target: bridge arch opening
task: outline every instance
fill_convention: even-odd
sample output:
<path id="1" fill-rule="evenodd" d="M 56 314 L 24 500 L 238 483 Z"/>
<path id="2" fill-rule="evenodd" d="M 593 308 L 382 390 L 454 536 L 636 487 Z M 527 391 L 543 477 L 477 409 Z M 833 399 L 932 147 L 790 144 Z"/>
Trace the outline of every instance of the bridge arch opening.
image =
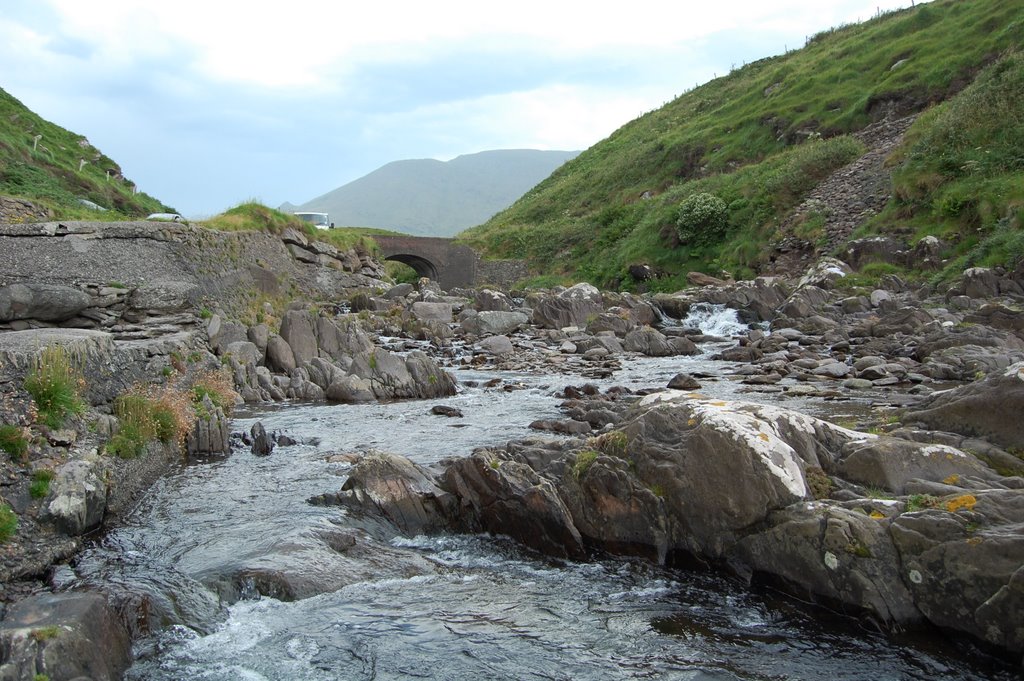
<path id="1" fill-rule="evenodd" d="M 438 269 L 432 262 L 423 257 L 410 254 L 396 254 L 387 256 L 385 259 L 402 263 L 412 268 L 420 278 L 424 277 L 438 282 Z"/>

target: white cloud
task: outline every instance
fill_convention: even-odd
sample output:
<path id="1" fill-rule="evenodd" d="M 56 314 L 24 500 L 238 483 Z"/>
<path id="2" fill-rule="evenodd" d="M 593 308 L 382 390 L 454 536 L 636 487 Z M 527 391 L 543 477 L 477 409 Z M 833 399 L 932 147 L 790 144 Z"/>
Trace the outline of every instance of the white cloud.
<path id="1" fill-rule="evenodd" d="M 445 158 L 487 149 L 522 147 L 582 150 L 631 120 L 734 65 L 802 44 L 803 37 L 846 21 L 869 18 L 876 10 L 908 5 L 911 0 L 775 0 L 726 0 L 702 4 L 660 0 L 629 5 L 573 1 L 527 0 L 499 5 L 459 0 L 383 0 L 376 3 L 302 0 L 271 4 L 225 0 L 11 0 L 0 18 L 0 85 L 48 119 L 89 137 L 144 189 L 190 214 L 215 212 L 254 194 L 273 204 L 286 200 L 301 201 L 356 178 L 391 160 L 419 157 Z"/>

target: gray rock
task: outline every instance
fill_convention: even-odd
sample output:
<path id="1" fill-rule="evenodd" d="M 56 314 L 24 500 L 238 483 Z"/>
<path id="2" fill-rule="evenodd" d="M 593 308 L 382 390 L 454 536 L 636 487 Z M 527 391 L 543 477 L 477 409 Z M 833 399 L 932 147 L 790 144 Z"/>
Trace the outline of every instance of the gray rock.
<path id="1" fill-rule="evenodd" d="M 951 390 L 936 392 L 905 414 L 903 419 L 905 423 L 921 423 L 930 428 L 985 438 L 1004 448 L 1020 448 L 1024 442 L 1024 421 L 1021 417 L 1024 412 L 1024 362 L 1019 362 L 1001 372 L 990 375 L 983 380 Z"/>
<path id="2" fill-rule="evenodd" d="M 603 331 L 609 331 L 620 337 L 624 337 L 636 327 L 636 323 L 627 315 L 618 314 L 611 312 L 606 312 L 600 314 L 588 323 L 586 329 L 588 333 L 595 335 Z"/>
<path id="3" fill-rule="evenodd" d="M 280 331 L 280 335 L 291 348 L 295 363 L 300 366 L 307 363 L 319 354 L 319 350 L 312 317 L 308 311 L 294 310 L 287 310 L 283 316 Z"/>
<path id="4" fill-rule="evenodd" d="M 482 340 L 476 344 L 476 348 L 488 354 L 495 355 L 506 355 L 514 352 L 514 348 L 510 339 L 506 336 L 492 336 Z"/>
<path id="5" fill-rule="evenodd" d="M 208 335 L 211 347 L 219 354 L 224 354 L 227 347 L 233 343 L 242 342 L 247 342 L 247 328 L 241 323 L 229 320 L 224 320 L 220 319 L 219 315 L 213 315 L 208 324 Z"/>
<path id="6" fill-rule="evenodd" d="M 345 360 L 358 353 L 370 351 L 373 347 L 373 343 L 356 323 L 345 322 L 340 325 L 329 319 L 317 316 L 314 327 L 318 351 L 334 360 Z"/>
<path id="7" fill-rule="evenodd" d="M 846 443 L 841 449 L 838 460 L 832 470 L 843 479 L 862 485 L 885 490 L 898 494 L 907 494 L 907 484 L 913 480 L 940 482 L 952 476 L 990 481 L 998 477 L 991 469 L 972 455 L 945 445 L 925 444 L 889 437 L 879 437 Z"/>
<path id="8" fill-rule="evenodd" d="M 492 452 L 478 451 L 470 456 L 458 460 L 446 469 L 440 487 L 459 498 L 461 512 L 458 521 L 464 530 L 475 532 L 483 531 L 510 536 L 528 546 L 555 556 L 581 558 L 586 554 L 580 533 L 574 525 L 572 516 L 551 482 L 541 477 L 526 464 L 505 459 Z"/>
<path id="9" fill-rule="evenodd" d="M 201 414 L 194 425 L 194 429 L 189 435 L 186 444 L 187 451 L 190 456 L 210 454 L 222 454 L 230 451 L 230 421 L 221 408 L 214 405 L 208 396 L 204 396 L 201 406 Z"/>
<path id="10" fill-rule="evenodd" d="M 570 327 L 583 328 L 591 318 L 604 311 L 604 306 L 600 292 L 590 284 L 580 283 L 556 295 L 546 295 L 533 306 L 532 321 L 535 325 L 545 328 L 560 329 Z"/>
<path id="11" fill-rule="evenodd" d="M 421 301 L 413 303 L 411 310 L 414 317 L 419 320 L 424 322 L 431 321 L 446 323 L 450 323 L 452 320 L 453 309 L 451 304 L 440 302 L 425 302 Z"/>
<path id="12" fill-rule="evenodd" d="M 514 306 L 510 298 L 504 293 L 485 288 L 476 292 L 475 299 L 475 306 L 478 311 L 511 311 Z"/>
<path id="13" fill-rule="evenodd" d="M 668 338 L 655 329 L 646 326 L 637 328 L 627 334 L 622 344 L 624 349 L 631 352 L 638 352 L 648 356 L 659 357 L 668 356 L 698 354 L 699 350 L 693 342 L 684 337 L 678 337 Z"/>
<path id="14" fill-rule="evenodd" d="M 384 295 L 385 299 L 390 300 L 396 300 L 407 296 L 415 291 L 415 287 L 409 283 L 400 283 L 388 290 Z"/>
<path id="15" fill-rule="evenodd" d="M 266 352 L 266 364 L 272 371 L 280 373 L 289 374 L 296 368 L 296 361 L 291 346 L 282 337 L 275 334 L 271 336 L 268 342 Z"/>
<path id="16" fill-rule="evenodd" d="M 885 523 L 862 513 L 834 506 L 825 509 L 813 504 L 792 506 L 774 513 L 769 518 L 770 528 L 743 538 L 738 544 L 737 554 L 755 572 L 769 574 L 800 586 L 803 592 L 840 602 L 851 603 L 870 612 L 880 621 L 893 626 L 918 621 L 920 615 L 899 571 L 900 557 L 888 535 Z"/>
<path id="17" fill-rule="evenodd" d="M 37 282 L 13 284 L 0 288 L 0 321 L 7 321 L 29 319 L 52 322 L 58 322 L 70 319 L 92 305 L 92 297 L 80 290 L 67 286 Z"/>
<path id="18" fill-rule="evenodd" d="M 448 373 L 442 370 L 436 362 L 420 351 L 414 351 L 404 358 L 381 349 L 377 349 L 372 352 L 358 355 L 354 358 L 349 372 L 368 381 L 375 396 L 379 399 L 399 399 L 441 397 L 455 394 L 455 381 Z"/>
<path id="19" fill-rule="evenodd" d="M 266 456 L 271 454 L 276 444 L 268 435 L 261 421 L 257 422 L 250 428 L 250 434 L 252 441 L 251 450 L 252 454 L 259 456 Z"/>
<path id="20" fill-rule="evenodd" d="M 974 299 L 983 298 L 990 298 L 998 296 L 1000 292 L 999 279 L 995 272 L 989 268 L 975 267 L 964 271 L 961 285 L 964 295 Z"/>
<path id="21" fill-rule="evenodd" d="M 849 375 L 852 369 L 849 365 L 839 362 L 830 362 L 812 370 L 812 375 L 823 376 L 833 378 L 843 378 Z"/>
<path id="22" fill-rule="evenodd" d="M 230 356 L 236 359 L 239 363 L 244 364 L 255 365 L 263 362 L 263 354 L 254 343 L 247 341 L 236 341 L 224 346 L 222 353 L 225 356 Z"/>
<path id="23" fill-rule="evenodd" d="M 952 498 L 939 509 L 899 515 L 891 525 L 892 539 L 901 556 L 901 576 L 913 595 L 917 608 L 934 624 L 970 634 L 982 640 L 1019 655 L 1024 651 L 1024 630 L 1019 615 L 1024 604 L 1024 537 L 1019 531 L 1024 519 L 1024 506 L 1020 502 L 1020 490 L 987 490 Z"/>
<path id="24" fill-rule="evenodd" d="M 65 533 L 72 536 L 79 536 L 101 525 L 106 508 L 109 491 L 106 481 L 106 465 L 101 459 L 93 457 L 69 461 L 59 468 L 50 484 L 50 491 L 43 510 L 43 515 Z"/>
<path id="25" fill-rule="evenodd" d="M 350 471 L 338 500 L 344 505 L 387 518 L 403 535 L 410 536 L 446 529 L 450 524 L 457 503 L 454 496 L 440 488 L 426 469 L 401 456 L 376 452 L 359 461 Z"/>
<path id="26" fill-rule="evenodd" d="M 482 311 L 463 320 L 461 325 L 464 331 L 479 336 L 503 336 L 513 333 L 529 322 L 529 318 L 521 312 L 501 311 Z"/>
<path id="27" fill-rule="evenodd" d="M 337 378 L 331 383 L 325 393 L 325 398 L 331 402 L 352 403 L 363 403 L 375 401 L 375 396 L 369 380 L 353 375 L 346 375 Z"/>
<path id="28" fill-rule="evenodd" d="M 247 331 L 247 339 L 254 344 L 260 350 L 261 354 L 266 352 L 267 346 L 270 338 L 271 332 L 267 325 L 262 323 L 251 327 Z"/>
<path id="29" fill-rule="evenodd" d="M 0 644 L 4 651 L 4 662 L 0 666 L 0 679 L 32 679 L 41 674 L 55 681 L 63 679 L 91 679 L 95 681 L 113 681 L 122 677 L 132 661 L 131 640 L 129 632 L 101 594 L 80 592 L 34 595 L 13 604 L 0 626 Z M 58 632 L 54 636 L 46 637 L 32 634 L 42 630 Z"/>
<path id="30" fill-rule="evenodd" d="M 168 281 L 160 281 L 139 285 L 130 295 L 128 304 L 131 308 L 159 314 L 166 314 L 184 310 L 188 307 L 199 292 L 198 286 L 190 282 Z"/>
<path id="31" fill-rule="evenodd" d="M 678 373 L 669 382 L 667 386 L 668 388 L 678 390 L 695 390 L 701 387 L 700 383 L 693 377 L 685 373 Z"/>

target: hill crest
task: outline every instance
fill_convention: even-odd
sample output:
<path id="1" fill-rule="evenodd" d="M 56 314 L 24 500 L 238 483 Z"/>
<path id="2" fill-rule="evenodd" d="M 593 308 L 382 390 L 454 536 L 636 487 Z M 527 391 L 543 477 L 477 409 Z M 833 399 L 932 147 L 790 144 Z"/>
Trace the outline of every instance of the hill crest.
<path id="1" fill-rule="evenodd" d="M 339 226 L 371 227 L 396 230 L 419 236 L 451 236 L 467 228 L 481 224 L 508 206 L 564 163 L 579 153 L 575 151 L 548 151 L 528 149 L 488 150 L 459 156 L 449 161 L 430 159 L 412 159 L 393 161 L 352 182 L 298 205 L 287 203 L 280 208 L 287 211 L 304 210 L 330 213 L 332 222 Z"/>

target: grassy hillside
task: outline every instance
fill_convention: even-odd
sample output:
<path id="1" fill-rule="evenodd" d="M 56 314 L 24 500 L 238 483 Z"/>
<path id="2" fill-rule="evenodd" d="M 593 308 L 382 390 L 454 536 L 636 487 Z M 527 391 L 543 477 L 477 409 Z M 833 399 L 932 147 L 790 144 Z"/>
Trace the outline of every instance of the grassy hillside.
<path id="1" fill-rule="evenodd" d="M 489 151 L 460 156 L 447 162 L 430 159 L 403 160 L 390 163 L 365 176 L 296 207 L 282 205 L 282 210 L 306 210 L 329 213 L 336 224 L 366 226 L 393 229 L 414 235 L 449 237 L 468 227 L 479 225 L 512 203 L 578 152 L 518 149 Z"/>
<path id="2" fill-rule="evenodd" d="M 366 228 L 344 228 L 321 230 L 291 214 L 270 208 L 255 201 L 248 201 L 242 203 L 200 223 L 204 227 L 219 231 L 263 231 L 279 235 L 283 234 L 287 228 L 304 234 L 312 240 L 327 242 L 340 249 L 354 248 L 361 252 L 373 253 L 378 249 L 377 244 L 372 240 L 372 235 L 394 235 L 398 233 L 380 229 Z"/>
<path id="3" fill-rule="evenodd" d="M 718 271 L 723 268 L 745 277 L 761 267 L 788 214 L 818 182 L 862 153 L 863 146 L 849 135 L 886 115 L 899 116 L 933 108 L 914 125 L 893 167 L 898 188 L 892 206 L 862 231 L 939 231 L 952 241 L 953 256 L 972 248 L 967 233 L 993 229 L 1020 230 L 1021 181 L 1019 144 L 1021 97 L 1013 95 L 1020 59 L 1007 51 L 1024 42 L 1024 3 L 1020 0 L 938 0 L 858 24 L 831 29 L 814 36 L 803 49 L 755 62 L 686 93 L 660 109 L 636 119 L 562 167 L 506 211 L 460 237 L 494 257 L 526 257 L 539 274 L 630 287 L 629 265 L 647 263 L 667 273 L 655 287 L 678 288 L 687 270 Z M 973 97 L 992 101 L 984 122 L 972 117 Z M 979 84 L 988 94 L 963 89 L 980 76 Z M 975 144 L 999 146 L 1000 151 L 975 152 Z M 981 184 L 988 188 L 984 199 L 969 198 Z M 954 164 L 971 160 L 967 171 Z M 801 226 L 812 235 L 814 226 Z"/>
<path id="4" fill-rule="evenodd" d="M 119 166 L 89 143 L 87 139 L 41 118 L 0 88 L 0 194 L 28 199 L 51 209 L 57 218 L 108 219 L 121 219 L 174 210 L 144 193 L 135 193 L 133 183 L 123 177 Z M 78 199 L 88 200 L 109 210 L 103 212 L 92 210 L 82 205 Z"/>

